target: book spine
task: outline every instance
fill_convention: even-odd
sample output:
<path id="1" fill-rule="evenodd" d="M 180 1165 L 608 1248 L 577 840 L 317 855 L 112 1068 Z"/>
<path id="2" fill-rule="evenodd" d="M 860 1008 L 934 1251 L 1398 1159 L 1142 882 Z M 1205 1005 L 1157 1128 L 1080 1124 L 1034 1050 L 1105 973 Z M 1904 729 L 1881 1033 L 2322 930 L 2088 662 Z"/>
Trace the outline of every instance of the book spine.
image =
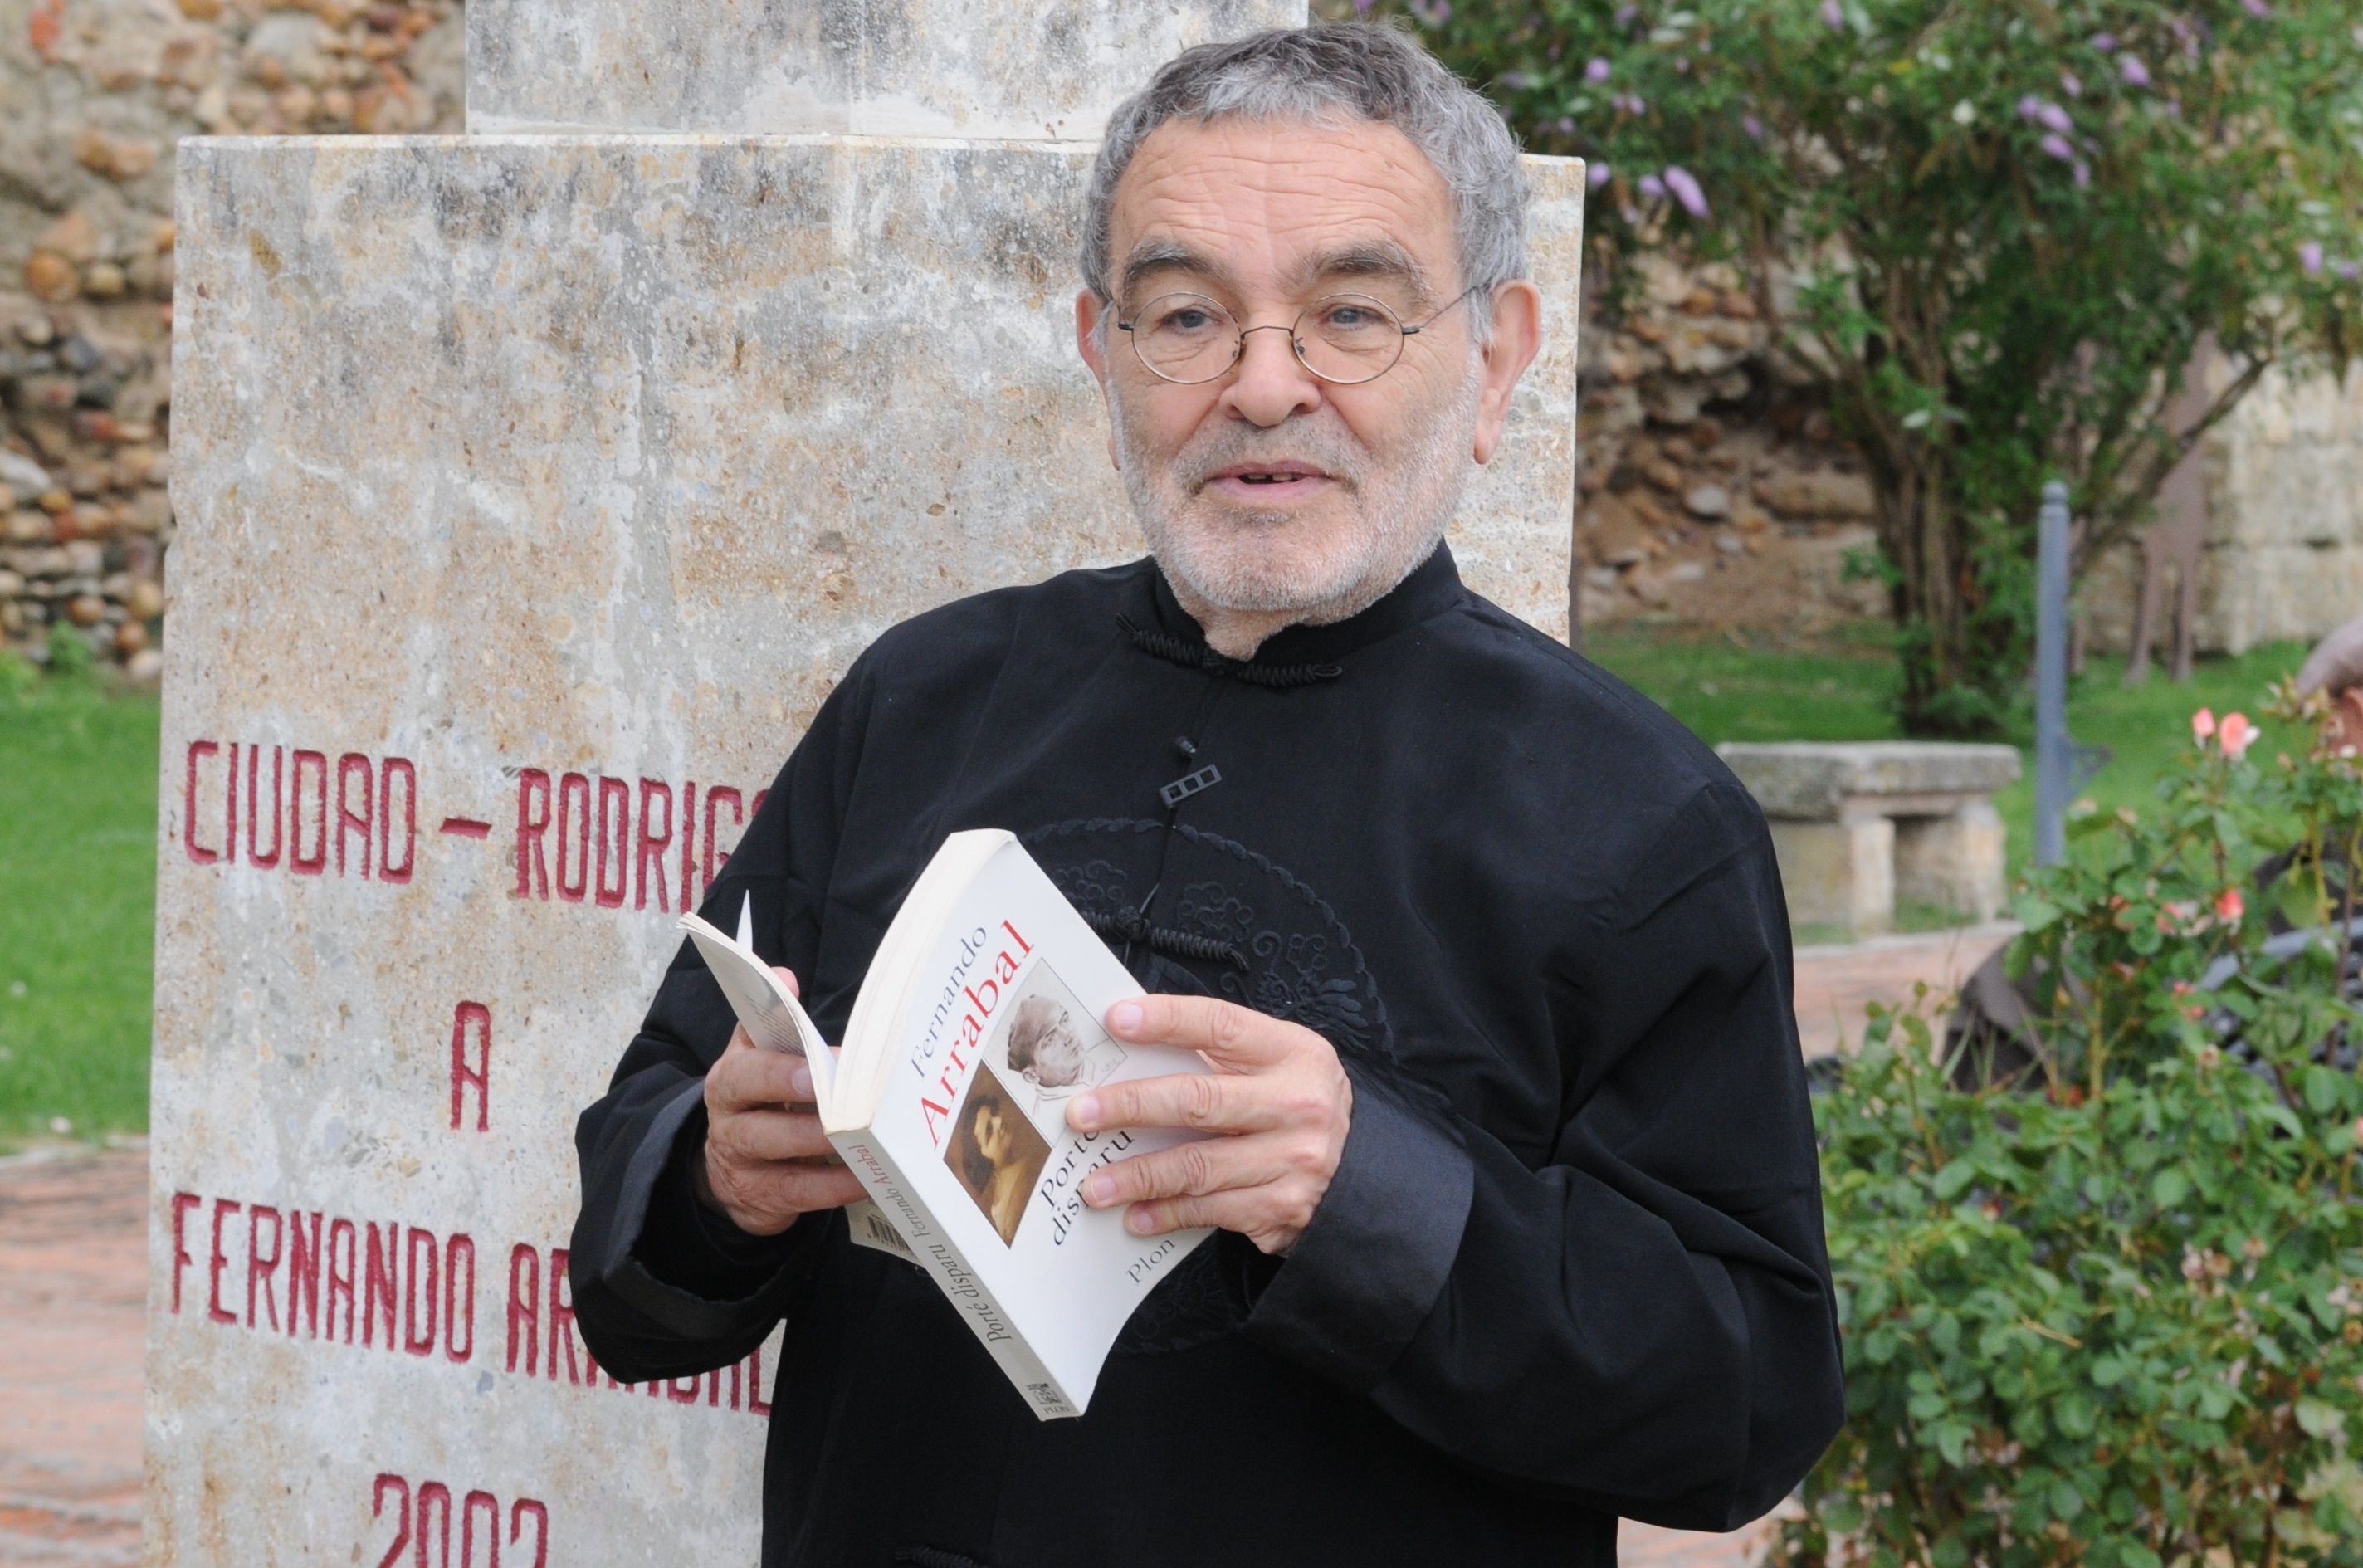
<path id="1" fill-rule="evenodd" d="M 1041 1420 L 1081 1416 L 1082 1412 L 1027 1346 L 1011 1318 L 987 1289 L 983 1280 L 930 1216 L 897 1164 L 877 1140 L 858 1133 L 829 1136 L 849 1167 L 861 1180 L 884 1219 L 904 1241 L 907 1256 L 934 1277 L 953 1307 Z"/>

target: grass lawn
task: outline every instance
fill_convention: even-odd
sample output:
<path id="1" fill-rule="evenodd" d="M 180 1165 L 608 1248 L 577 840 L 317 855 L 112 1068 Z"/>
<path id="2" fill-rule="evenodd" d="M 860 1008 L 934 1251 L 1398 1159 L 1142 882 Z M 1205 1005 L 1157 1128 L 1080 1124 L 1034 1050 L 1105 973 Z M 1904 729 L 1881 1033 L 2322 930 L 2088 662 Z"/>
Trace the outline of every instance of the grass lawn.
<path id="1" fill-rule="evenodd" d="M 155 869 L 159 707 L 153 696 L 114 696 L 83 683 L 39 681 L 19 691 L 0 667 L 0 1150 L 25 1138 L 54 1136 L 58 1118 L 76 1138 L 145 1131 L 147 1122 Z"/>
<path id="2" fill-rule="evenodd" d="M 1884 627 L 1863 626 L 1815 645 L 1774 646 L 1691 629 L 1603 628 L 1587 638 L 1586 655 L 1651 697 L 1707 741 L 1846 740 L 1897 738 L 1887 705 L 1897 674 Z M 2096 656 L 2069 686 L 2069 728 L 2079 744 L 2108 748 L 2112 758 L 2079 794 L 2103 810 L 2151 806 L 2157 784 L 2190 745 L 2189 716 L 2200 706 L 2257 717 L 2265 687 L 2302 662 L 2308 643 L 2266 644 L 2237 657 L 2199 660 L 2189 684 L 2178 686 L 2158 672 L 2141 687 L 2122 685 L 2123 659 Z M 2033 799 L 2032 708 L 2020 714 L 2007 738 L 2025 753 L 2021 781 L 1995 801 L 2009 833 L 2009 873 L 2014 880 L 2031 854 Z M 2253 757 L 2263 761 L 2289 741 L 2268 722 Z M 1899 910 L 1899 924 L 1908 929 L 1916 923 Z"/>

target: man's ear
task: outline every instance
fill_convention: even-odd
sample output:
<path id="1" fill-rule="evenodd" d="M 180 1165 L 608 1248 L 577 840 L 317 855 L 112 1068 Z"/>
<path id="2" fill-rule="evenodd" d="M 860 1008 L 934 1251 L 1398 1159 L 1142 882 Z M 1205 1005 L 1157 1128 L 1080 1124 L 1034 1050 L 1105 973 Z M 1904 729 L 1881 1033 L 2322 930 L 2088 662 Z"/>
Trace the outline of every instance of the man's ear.
<path id="1" fill-rule="evenodd" d="M 1487 462 L 1500 445 L 1515 385 L 1540 349 L 1542 334 L 1540 294 L 1533 283 L 1521 279 L 1500 284 L 1492 295 L 1492 330 L 1491 341 L 1482 351 L 1483 366 L 1480 406 L 1471 456 L 1480 465 Z"/>
<path id="2" fill-rule="evenodd" d="M 1120 470 L 1114 423 L 1115 415 L 1109 391 L 1106 355 L 1097 329 L 1101 317 L 1111 306 L 1088 287 L 1078 292 L 1075 303 L 1075 325 L 1078 351 L 1092 371 L 1103 395 L 1104 406 L 1109 420 L 1107 449 L 1111 465 Z"/>

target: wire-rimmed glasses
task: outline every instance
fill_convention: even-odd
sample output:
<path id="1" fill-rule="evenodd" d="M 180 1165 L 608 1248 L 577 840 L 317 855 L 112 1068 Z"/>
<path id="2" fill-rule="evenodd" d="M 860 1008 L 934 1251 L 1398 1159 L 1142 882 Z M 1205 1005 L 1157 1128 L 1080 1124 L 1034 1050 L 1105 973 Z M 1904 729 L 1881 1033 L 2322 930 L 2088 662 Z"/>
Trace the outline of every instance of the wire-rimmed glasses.
<path id="1" fill-rule="evenodd" d="M 1405 325 L 1384 301 L 1355 293 L 1330 295 L 1306 306 L 1287 329 L 1292 351 L 1310 374 L 1334 384 L 1357 384 L 1376 379 L 1398 362 L 1405 341 L 1475 292 L 1474 285 L 1417 324 Z M 1242 328 L 1221 303 L 1201 294 L 1177 291 L 1154 297 L 1116 328 L 1128 333 L 1142 366 L 1161 379 L 1184 385 L 1204 383 L 1225 375 L 1243 357 L 1246 336 L 1252 331 L 1282 329 L 1276 324 Z"/>

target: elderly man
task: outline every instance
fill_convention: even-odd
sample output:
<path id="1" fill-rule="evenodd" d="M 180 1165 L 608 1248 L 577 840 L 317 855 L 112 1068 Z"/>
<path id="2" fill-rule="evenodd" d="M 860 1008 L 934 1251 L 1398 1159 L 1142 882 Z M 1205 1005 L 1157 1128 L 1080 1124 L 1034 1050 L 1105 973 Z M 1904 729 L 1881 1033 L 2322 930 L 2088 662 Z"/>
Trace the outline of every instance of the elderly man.
<path id="1" fill-rule="evenodd" d="M 1204 1050 L 1226 1073 L 1075 1097 L 1076 1126 L 1196 1125 L 1211 1141 L 1115 1165 L 1088 1196 L 1145 1236 L 1202 1224 L 1220 1230 L 1148 1298 L 1113 1352 L 1085 1418 L 1038 1424 L 923 1273 L 849 1241 L 838 1209 L 860 1189 L 825 1161 L 804 1070 L 752 1050 L 686 949 L 578 1137 L 585 1195 L 571 1259 L 577 1318 L 603 1363 L 634 1380 L 722 1365 L 787 1322 L 766 1466 L 766 1564 L 1611 1563 L 1618 1516 L 1724 1529 L 1766 1511 L 1804 1474 L 1841 1420 L 1840 1363 L 1778 874 L 1758 810 L 1709 751 L 1647 702 L 1462 586 L 1441 539 L 1471 468 L 1492 455 L 1539 332 L 1514 146 L 1494 112 L 1398 31 L 1324 24 L 1191 50 L 1114 115 L 1090 184 L 1076 339 L 1107 400 L 1112 454 L 1151 557 L 960 602 L 896 628 L 857 661 L 793 752 L 707 902 L 726 922 L 750 898 L 755 939 L 835 1031 L 898 899 L 949 830 L 1010 827 L 1153 993 L 1108 1020 L 1118 1036 Z"/>

